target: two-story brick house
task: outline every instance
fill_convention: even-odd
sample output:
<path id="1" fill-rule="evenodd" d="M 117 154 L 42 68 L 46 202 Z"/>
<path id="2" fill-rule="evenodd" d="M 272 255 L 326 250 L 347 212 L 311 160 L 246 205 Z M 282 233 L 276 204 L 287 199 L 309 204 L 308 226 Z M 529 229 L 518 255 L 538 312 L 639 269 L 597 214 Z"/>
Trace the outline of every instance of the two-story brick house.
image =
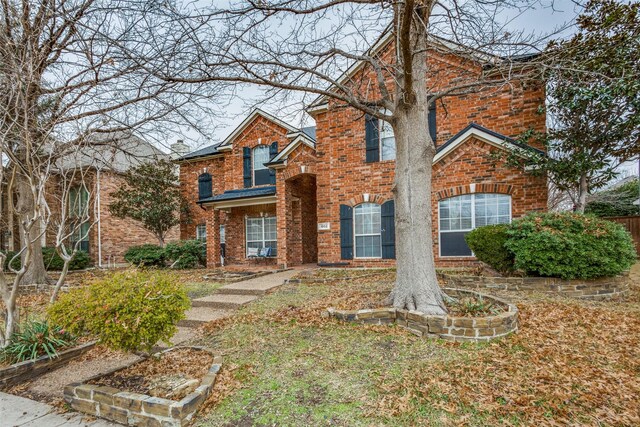
<path id="1" fill-rule="evenodd" d="M 306 111 L 315 119 L 316 127 L 298 129 L 261 110 L 255 110 L 221 143 L 189 154 L 179 159 L 182 190 L 189 201 L 200 206 L 194 223 L 181 226 L 181 238 L 207 238 L 209 266 L 219 265 L 224 254 L 225 264 L 242 264 L 254 262 L 255 255 L 266 255 L 264 262 L 285 266 L 307 263 L 335 264 L 351 266 L 389 266 L 395 263 L 395 246 L 393 188 L 395 169 L 395 146 L 392 128 L 387 124 L 366 116 L 356 109 L 320 98 Z M 442 266 L 467 264 L 475 260 L 464 240 L 465 233 L 481 225 L 508 222 L 528 212 L 547 209 L 547 185 L 545 177 L 533 177 L 496 159 L 493 152 L 521 148 L 513 138 L 529 129 L 544 130 L 546 117 L 538 111 L 544 103 L 544 82 L 516 81 L 497 89 L 493 87 L 463 95 L 440 98 L 429 113 L 429 131 L 437 146 L 432 178 L 434 253 L 437 264 Z M 443 75 L 456 78 L 452 68 L 443 68 Z M 445 67 L 446 61 L 434 61 L 433 66 Z"/>

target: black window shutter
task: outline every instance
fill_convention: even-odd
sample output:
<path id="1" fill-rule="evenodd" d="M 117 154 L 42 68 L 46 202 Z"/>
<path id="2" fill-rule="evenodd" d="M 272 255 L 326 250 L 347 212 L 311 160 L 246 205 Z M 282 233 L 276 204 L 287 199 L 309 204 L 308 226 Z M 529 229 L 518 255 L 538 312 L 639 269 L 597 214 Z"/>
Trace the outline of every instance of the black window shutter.
<path id="1" fill-rule="evenodd" d="M 379 147 L 379 134 L 378 119 L 369 115 L 365 115 L 365 129 L 366 151 L 366 162 L 378 162 L 380 158 Z"/>
<path id="2" fill-rule="evenodd" d="M 251 155 L 251 149 L 248 147 L 243 147 L 243 173 L 244 187 L 247 188 L 252 186 L 252 179 L 251 172 L 252 174 Z"/>
<path id="3" fill-rule="evenodd" d="M 278 151 L 278 143 L 274 142 L 270 145 L 269 150 L 269 157 L 270 161 L 277 155 Z M 270 179 L 270 183 L 275 185 L 276 181 L 276 173 L 275 169 L 270 168 L 269 171 Z"/>
<path id="4" fill-rule="evenodd" d="M 341 255 L 341 259 L 353 259 L 353 207 L 346 205 L 340 205 L 340 233 Z"/>
<path id="5" fill-rule="evenodd" d="M 434 144 L 436 144 L 437 129 L 436 120 L 436 101 L 430 104 L 428 112 L 428 128 L 430 136 Z"/>
<path id="6" fill-rule="evenodd" d="M 212 176 L 208 173 L 202 173 L 198 178 L 198 188 L 199 200 L 211 197 L 212 195 Z"/>
<path id="7" fill-rule="evenodd" d="M 381 209 L 381 229 L 382 251 L 382 259 L 395 259 L 395 207 L 394 200 L 390 200 L 382 204 Z"/>

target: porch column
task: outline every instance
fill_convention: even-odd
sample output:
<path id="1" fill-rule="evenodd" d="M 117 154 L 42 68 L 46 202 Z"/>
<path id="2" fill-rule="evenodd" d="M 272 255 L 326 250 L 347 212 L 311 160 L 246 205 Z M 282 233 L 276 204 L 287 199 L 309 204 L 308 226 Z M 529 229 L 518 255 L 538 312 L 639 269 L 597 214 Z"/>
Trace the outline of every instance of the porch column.
<path id="1" fill-rule="evenodd" d="M 212 212 L 206 223 L 207 231 L 207 267 L 210 268 L 221 267 L 220 250 L 220 212 L 218 209 L 208 208 Z"/>
<path id="2" fill-rule="evenodd" d="M 286 268 L 290 263 L 288 255 L 288 229 L 290 210 L 288 207 L 290 203 L 290 194 L 287 194 L 287 186 L 283 175 L 283 170 L 276 170 L 276 193 L 277 197 L 276 206 L 277 236 L 277 263 L 279 267 Z"/>

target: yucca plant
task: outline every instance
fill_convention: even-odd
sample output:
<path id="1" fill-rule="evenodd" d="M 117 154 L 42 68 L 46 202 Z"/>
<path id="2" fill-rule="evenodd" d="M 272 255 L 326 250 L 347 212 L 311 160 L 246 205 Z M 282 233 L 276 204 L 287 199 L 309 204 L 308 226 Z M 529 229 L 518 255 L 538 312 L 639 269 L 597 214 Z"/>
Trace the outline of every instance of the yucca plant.
<path id="1" fill-rule="evenodd" d="M 72 345 L 76 338 L 59 326 L 51 325 L 46 321 L 30 321 L 23 325 L 20 330 L 12 335 L 11 344 L 0 351 L 0 357 L 10 363 L 16 363 L 28 360 L 34 360 L 43 355 L 46 355 L 52 358 L 58 356 L 58 350 Z"/>

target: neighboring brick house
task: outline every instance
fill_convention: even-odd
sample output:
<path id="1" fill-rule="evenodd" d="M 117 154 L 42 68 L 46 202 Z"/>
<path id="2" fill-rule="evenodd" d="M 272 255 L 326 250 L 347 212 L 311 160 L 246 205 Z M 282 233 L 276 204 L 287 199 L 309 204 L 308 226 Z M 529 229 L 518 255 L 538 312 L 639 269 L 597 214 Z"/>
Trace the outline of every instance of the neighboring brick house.
<path id="1" fill-rule="evenodd" d="M 389 266 L 395 263 L 394 207 L 392 189 L 395 171 L 395 143 L 390 125 L 366 117 L 356 109 L 320 99 L 306 111 L 315 119 L 315 128 L 298 129 L 261 110 L 254 110 L 222 143 L 202 149 L 179 158 L 181 189 L 191 204 L 200 205 L 193 223 L 181 225 L 181 237 L 207 239 L 208 266 L 220 265 L 222 254 L 226 264 L 256 263 L 255 254 L 268 256 L 262 262 L 286 266 L 308 263 L 354 266 Z M 545 210 L 547 205 L 547 183 L 545 177 L 534 177 L 495 159 L 493 152 L 518 147 L 514 137 L 529 129 L 545 130 L 545 116 L 538 111 L 544 103 L 544 83 L 512 81 L 509 86 L 437 100 L 429 114 L 429 130 L 437 145 L 432 184 L 434 251 L 437 266 L 472 264 L 475 260 L 464 240 L 464 235 L 477 226 L 510 221 L 528 212 Z M 444 74 L 453 79 L 456 75 L 446 68 Z"/>
<path id="2" fill-rule="evenodd" d="M 124 181 L 122 174 L 131 168 L 142 163 L 163 159 L 168 160 L 169 156 L 144 140 L 129 134 L 118 134 L 114 139 L 116 143 L 90 145 L 82 149 L 77 155 L 65 157 L 59 166 L 68 171 L 74 169 L 78 171 L 76 178 L 81 174 L 83 178 L 77 185 L 72 185 L 68 196 L 79 203 L 61 203 L 60 175 L 53 174 L 47 183 L 46 199 L 51 212 L 51 224 L 43 238 L 44 247 L 55 244 L 55 225 L 60 215 L 60 207 L 65 206 L 71 209 L 88 209 L 90 216 L 78 229 L 77 236 L 71 240 L 81 239 L 80 248 L 87 251 L 94 264 L 100 267 L 111 267 L 125 264 L 123 254 L 130 246 L 146 244 L 158 244 L 158 239 L 135 220 L 117 218 L 111 215 L 109 208 L 112 198 L 111 194 L 123 185 Z M 17 218 L 11 222 L 13 232 L 8 232 L 9 225 L 6 226 L 0 249 L 13 250 L 19 248 Z M 6 198 L 2 204 L 2 218 L 9 218 L 11 207 Z M 169 233 L 166 241 L 173 241 L 179 239 L 179 227 L 175 227 Z M 67 172 L 66 177 L 73 175 Z"/>

